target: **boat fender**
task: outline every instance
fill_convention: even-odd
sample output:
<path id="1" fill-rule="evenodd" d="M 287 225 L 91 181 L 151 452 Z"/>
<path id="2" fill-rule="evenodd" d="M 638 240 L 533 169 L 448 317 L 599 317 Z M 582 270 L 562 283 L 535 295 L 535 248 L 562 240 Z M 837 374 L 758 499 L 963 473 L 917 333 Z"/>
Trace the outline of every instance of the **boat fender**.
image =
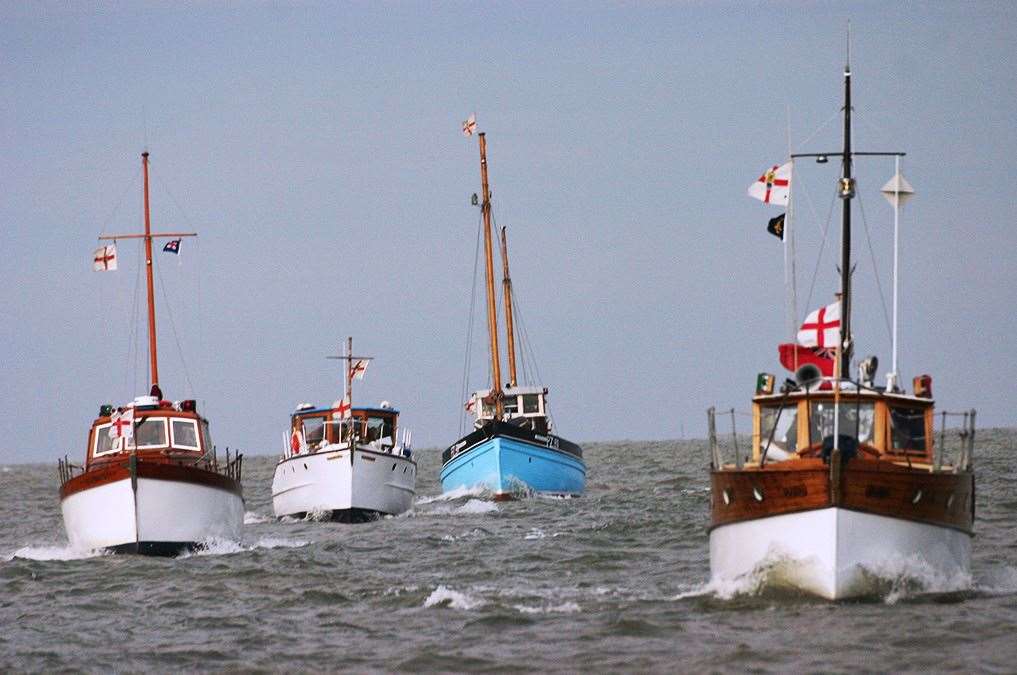
<path id="1" fill-rule="evenodd" d="M 293 454 L 299 454 L 301 445 L 300 440 L 300 436 L 299 432 L 295 430 L 291 436 L 291 450 Z"/>

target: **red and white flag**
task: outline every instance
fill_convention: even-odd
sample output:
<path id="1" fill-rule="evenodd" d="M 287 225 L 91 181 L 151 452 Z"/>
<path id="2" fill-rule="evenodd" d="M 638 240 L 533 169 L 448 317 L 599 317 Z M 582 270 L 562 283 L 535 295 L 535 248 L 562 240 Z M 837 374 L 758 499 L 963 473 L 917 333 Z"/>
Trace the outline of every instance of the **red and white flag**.
<path id="1" fill-rule="evenodd" d="M 128 408 L 124 411 L 114 413 L 111 418 L 112 424 L 108 431 L 109 437 L 114 439 L 119 438 L 133 438 L 134 416 L 134 408 Z"/>
<path id="2" fill-rule="evenodd" d="M 471 114 L 462 124 L 462 129 L 465 136 L 469 137 L 473 135 L 476 130 L 477 124 L 475 114 Z"/>
<path id="3" fill-rule="evenodd" d="M 748 189 L 748 195 L 765 203 L 787 206 L 789 199 L 793 163 L 789 162 L 782 165 L 775 165 L 765 171 Z"/>
<path id="4" fill-rule="evenodd" d="M 831 349 L 837 347 L 840 341 L 841 311 L 840 302 L 838 301 L 825 307 L 815 310 L 808 315 L 797 333 L 797 343 L 806 347 L 815 347 L 821 349 Z"/>
<path id="5" fill-rule="evenodd" d="M 368 360 L 361 359 L 356 361 L 351 364 L 350 373 L 352 379 L 363 380 L 369 363 Z"/>
<path id="6" fill-rule="evenodd" d="M 108 244 L 100 247 L 94 251 L 93 258 L 93 271 L 113 271 L 117 270 L 117 256 L 115 244 Z"/>
<path id="7" fill-rule="evenodd" d="M 340 419 L 350 419 L 352 409 L 349 394 L 346 394 L 335 409 L 339 415 Z"/>

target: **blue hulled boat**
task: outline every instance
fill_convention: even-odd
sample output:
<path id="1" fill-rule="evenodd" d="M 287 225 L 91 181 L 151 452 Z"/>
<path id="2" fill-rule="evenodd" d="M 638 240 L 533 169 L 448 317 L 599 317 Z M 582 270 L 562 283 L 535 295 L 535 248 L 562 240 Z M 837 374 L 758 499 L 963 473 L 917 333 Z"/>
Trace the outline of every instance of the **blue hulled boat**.
<path id="1" fill-rule="evenodd" d="M 580 495 L 584 492 L 586 468 L 579 446 L 555 434 L 547 409 L 547 388 L 517 385 L 512 287 L 509 271 L 505 228 L 501 228 L 501 250 L 503 266 L 503 289 L 506 323 L 509 381 L 502 387 L 494 281 L 491 209 L 485 134 L 479 133 L 483 198 L 481 203 L 485 248 L 488 332 L 490 340 L 492 387 L 473 393 L 465 408 L 474 415 L 473 430 L 448 447 L 443 453 L 440 477 L 443 491 L 480 487 L 493 492 L 496 500 L 533 493 L 560 495 Z M 463 130 L 470 136 L 475 125 L 467 122 Z"/>

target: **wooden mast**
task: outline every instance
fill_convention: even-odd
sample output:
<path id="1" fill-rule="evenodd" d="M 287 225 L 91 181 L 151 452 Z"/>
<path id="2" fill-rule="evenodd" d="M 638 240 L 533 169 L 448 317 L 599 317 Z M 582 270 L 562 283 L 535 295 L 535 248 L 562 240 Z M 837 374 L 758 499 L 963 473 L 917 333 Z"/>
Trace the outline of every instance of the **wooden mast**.
<path id="1" fill-rule="evenodd" d="M 149 192 L 148 151 L 142 152 L 144 184 L 144 199 L 145 249 L 147 293 L 149 347 L 151 388 L 154 391 L 158 385 L 159 379 L 157 357 L 157 347 L 154 292 L 154 278 L 152 254 L 152 243 Z"/>
<path id="2" fill-rule="evenodd" d="M 500 231 L 503 268 L 503 293 L 505 305 L 506 321 L 507 349 L 509 372 L 509 386 L 514 388 L 517 384 L 517 378 L 513 316 L 512 285 L 509 269 L 507 246 L 506 228 L 503 226 Z"/>
<path id="3" fill-rule="evenodd" d="M 503 398 L 501 380 L 500 357 L 498 340 L 497 319 L 494 284 L 493 251 L 491 220 L 491 206 L 486 153 L 486 134 L 482 132 L 478 134 L 479 140 L 483 200 L 482 207 L 484 230 L 488 326 L 489 333 L 492 376 L 491 394 L 495 400 L 495 419 L 500 420 L 503 416 Z"/>
<path id="4" fill-rule="evenodd" d="M 142 155 L 143 173 L 144 217 L 145 230 L 143 234 L 120 234 L 99 236 L 99 240 L 136 239 L 144 239 L 147 289 L 148 329 L 149 339 L 150 375 L 152 391 L 158 385 L 159 379 L 158 368 L 154 290 L 154 276 L 152 246 L 152 238 L 180 238 L 198 236 L 193 232 L 176 232 L 152 233 L 150 213 L 148 151 L 144 151 Z"/>

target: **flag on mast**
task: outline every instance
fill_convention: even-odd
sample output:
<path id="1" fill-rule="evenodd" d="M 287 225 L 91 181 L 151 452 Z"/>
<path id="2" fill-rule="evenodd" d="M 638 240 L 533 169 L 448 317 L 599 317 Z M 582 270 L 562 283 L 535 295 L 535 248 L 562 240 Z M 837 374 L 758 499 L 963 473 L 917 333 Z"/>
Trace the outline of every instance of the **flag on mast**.
<path id="1" fill-rule="evenodd" d="M 476 130 L 477 124 L 475 114 L 471 114 L 462 124 L 462 129 L 465 136 L 469 137 L 473 135 Z"/>
<path id="2" fill-rule="evenodd" d="M 801 365 L 812 364 L 819 368 L 824 376 L 833 377 L 835 370 L 835 353 L 840 341 L 841 312 L 839 301 L 813 311 L 806 317 L 797 334 L 797 343 L 779 344 L 779 354 L 782 365 L 793 373 Z"/>
<path id="3" fill-rule="evenodd" d="M 797 344 L 808 347 L 817 347 L 821 349 L 832 348 L 838 345 L 840 340 L 841 313 L 840 302 L 837 301 L 822 308 L 815 310 L 808 315 L 797 333 Z"/>
<path id="4" fill-rule="evenodd" d="M 785 218 L 786 214 L 780 214 L 780 215 L 768 221 L 767 231 L 777 237 L 783 242 L 784 239 Z"/>
<path id="5" fill-rule="evenodd" d="M 369 363 L 370 361 L 363 359 L 353 362 L 350 368 L 350 374 L 352 379 L 363 380 Z"/>
<path id="6" fill-rule="evenodd" d="M 166 243 L 163 248 L 163 252 L 175 254 L 179 254 L 179 251 L 181 242 L 181 238 L 177 238 Z"/>
<path id="7" fill-rule="evenodd" d="M 93 254 L 93 271 L 113 271 L 117 270 L 117 255 L 115 243 L 102 246 L 95 250 Z"/>
<path id="8" fill-rule="evenodd" d="M 748 189 L 747 194 L 752 197 L 769 204 L 788 205 L 793 164 L 789 162 L 782 165 L 775 165 L 765 171 Z"/>

